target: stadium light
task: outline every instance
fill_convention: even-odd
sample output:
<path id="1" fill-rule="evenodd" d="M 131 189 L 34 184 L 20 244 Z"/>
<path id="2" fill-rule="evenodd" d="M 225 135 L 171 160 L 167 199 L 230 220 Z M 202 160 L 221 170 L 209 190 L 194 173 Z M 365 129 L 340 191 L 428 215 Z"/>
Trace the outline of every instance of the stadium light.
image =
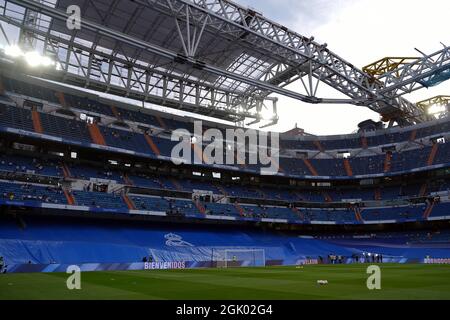
<path id="1" fill-rule="evenodd" d="M 276 116 L 272 110 L 269 110 L 269 108 L 263 108 L 260 113 L 261 118 L 264 120 L 272 120 Z"/>
<path id="2" fill-rule="evenodd" d="M 39 53 L 35 51 L 31 51 L 24 54 L 25 61 L 26 61 L 29 66 L 34 67 L 40 67 L 38 66 L 48 67 L 56 64 L 55 63 L 52 59 L 48 58 L 50 57 L 40 55 Z"/>
<path id="3" fill-rule="evenodd" d="M 28 65 L 32 67 L 36 67 L 40 65 L 41 63 L 41 57 L 38 52 L 32 51 L 24 54 L 25 61 L 26 61 Z"/>
<path id="4" fill-rule="evenodd" d="M 46 56 L 42 56 L 39 52 L 33 51 L 24 52 L 21 48 L 16 45 L 6 46 L 4 51 L 7 56 L 14 58 L 18 58 L 23 57 L 26 63 L 31 67 L 37 67 L 41 66 L 44 67 L 55 66 L 55 62 L 50 58 Z"/>
<path id="5" fill-rule="evenodd" d="M 11 45 L 13 46 L 9 46 L 5 47 L 5 54 L 14 58 L 17 58 L 23 56 L 24 52 L 20 49 L 21 48 L 15 45 Z"/>
<path id="6" fill-rule="evenodd" d="M 437 104 L 432 104 L 428 109 L 428 113 L 434 115 L 442 113 L 446 111 L 446 107 L 445 105 Z"/>

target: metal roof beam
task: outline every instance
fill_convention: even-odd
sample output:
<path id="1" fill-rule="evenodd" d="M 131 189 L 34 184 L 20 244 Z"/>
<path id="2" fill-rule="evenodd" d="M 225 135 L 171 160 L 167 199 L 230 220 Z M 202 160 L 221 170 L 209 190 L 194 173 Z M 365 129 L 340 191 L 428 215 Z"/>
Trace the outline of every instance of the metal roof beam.
<path id="1" fill-rule="evenodd" d="M 450 78 L 450 47 L 444 47 L 444 48 L 432 54 L 423 57 L 411 63 L 405 64 L 402 65 L 395 70 L 385 73 L 376 80 L 383 83 L 383 88 L 377 90 L 382 94 L 388 95 L 391 97 L 397 97 L 414 91 L 426 86 L 427 81 L 444 73 L 448 73 L 447 79 Z M 444 76 L 442 80 L 446 80 Z"/>
<path id="2" fill-rule="evenodd" d="M 85 19 L 81 19 L 81 27 L 135 47 L 146 50 L 157 55 L 168 59 L 172 61 L 177 61 L 190 64 L 192 67 L 207 71 L 214 74 L 232 79 L 258 87 L 264 90 L 268 90 L 272 92 L 281 94 L 292 98 L 311 103 L 320 103 L 323 99 L 304 95 L 288 90 L 257 80 L 210 65 L 201 62 L 189 57 L 184 57 L 175 52 L 141 40 L 92 22 Z M 59 20 L 65 21 L 69 18 L 68 14 L 62 11 L 31 0 L 8 0 L 11 2 L 29 9 Z M 356 103 L 352 100 L 336 99 L 336 103 Z M 327 101 L 333 101 L 332 98 Z"/>
<path id="3" fill-rule="evenodd" d="M 382 114 L 393 109 L 414 122 L 420 122 L 426 120 L 421 111 L 412 103 L 403 98 L 397 99 L 390 97 L 388 93 L 380 94 L 381 85 L 373 82 L 371 77 L 326 48 L 326 45 L 321 45 L 313 41 L 313 38 L 306 38 L 248 9 L 226 0 L 134 0 L 137 2 L 152 8 L 157 8 L 161 11 L 183 18 L 184 13 L 183 6 L 187 6 L 204 14 L 209 20 L 208 27 L 213 28 L 219 34 L 236 37 L 258 49 L 262 49 L 269 55 L 277 59 L 281 58 L 293 68 L 297 68 L 306 63 L 313 65 L 310 72 L 305 72 L 301 76 L 315 77 L 355 100 L 355 104 L 363 104 L 373 110 Z M 283 79 L 283 85 L 292 82 L 288 79 Z M 273 75 L 275 82 L 278 75 Z M 292 79 L 299 79 L 295 75 Z"/>

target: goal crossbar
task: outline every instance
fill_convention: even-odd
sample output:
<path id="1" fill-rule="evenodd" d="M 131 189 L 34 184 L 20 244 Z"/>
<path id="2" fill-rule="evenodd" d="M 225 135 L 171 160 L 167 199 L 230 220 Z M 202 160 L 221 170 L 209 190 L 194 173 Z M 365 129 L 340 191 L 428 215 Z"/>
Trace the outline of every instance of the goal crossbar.
<path id="1" fill-rule="evenodd" d="M 265 249 L 224 249 L 224 267 L 227 268 L 230 262 L 242 261 L 243 265 L 241 266 L 265 266 L 266 261 L 265 258 Z"/>

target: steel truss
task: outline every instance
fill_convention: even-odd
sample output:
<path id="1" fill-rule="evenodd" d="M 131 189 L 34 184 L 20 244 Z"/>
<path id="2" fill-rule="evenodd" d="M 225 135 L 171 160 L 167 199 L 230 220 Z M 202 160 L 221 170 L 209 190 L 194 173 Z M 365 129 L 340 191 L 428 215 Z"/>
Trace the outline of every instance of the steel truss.
<path id="1" fill-rule="evenodd" d="M 366 73 L 374 77 L 381 76 L 391 71 L 396 70 L 402 65 L 417 61 L 420 58 L 416 57 L 386 57 L 379 60 L 364 67 L 362 70 Z"/>
<path id="2" fill-rule="evenodd" d="M 213 88 L 203 84 L 195 79 L 186 79 L 183 75 L 157 68 L 150 68 L 146 65 L 138 61 L 133 61 L 123 55 L 116 55 L 103 51 L 94 51 L 88 46 L 55 35 L 29 26 L 23 26 L 15 21 L 0 19 L 28 31 L 36 39 L 45 43 L 45 52 L 56 59 L 60 72 L 50 72 L 44 75 L 50 78 L 86 88 L 102 91 L 174 108 L 185 109 L 201 112 L 202 107 L 208 106 L 207 114 L 213 115 L 221 115 L 220 111 L 226 111 L 230 120 L 243 120 L 243 116 L 251 116 L 251 114 L 246 114 L 244 108 L 235 113 L 234 106 L 230 105 L 230 100 L 239 98 L 233 92 L 222 90 L 216 93 Z M 62 56 L 57 53 L 66 52 Z M 120 53 L 120 47 L 116 50 Z"/>
<path id="3" fill-rule="evenodd" d="M 70 1 L 70 5 L 80 3 L 83 10 L 94 10 L 101 19 L 82 18 L 82 31 L 62 30 L 60 26 L 69 17 L 63 8 L 63 0 L 58 0 L 55 6 L 30 0 L 5 0 L 5 6 L 0 12 L 0 19 L 18 27 L 43 45 L 45 52 L 54 55 L 61 70 L 49 76 L 66 82 L 168 106 L 235 121 L 248 117 L 259 118 L 260 106 L 272 101 L 267 97 L 273 92 L 311 103 L 349 103 L 366 106 L 385 116 L 386 120 L 413 123 L 427 120 L 428 116 L 414 104 L 401 97 L 401 93 L 411 89 L 416 80 L 413 75 L 416 69 L 404 65 L 399 69 L 401 78 L 389 73 L 374 81 L 373 77 L 363 72 L 329 50 L 326 44 L 319 44 L 312 38 L 307 38 L 271 21 L 254 11 L 225 0 L 137 0 L 125 2 L 135 10 L 124 27 L 119 29 L 113 26 L 112 20 L 123 0 L 111 0 L 106 9 L 93 0 Z M 435 63 L 428 59 L 419 60 L 428 67 L 419 67 L 424 80 L 443 68 L 450 59 L 448 49 L 439 62 Z M 350 99 L 323 99 L 316 97 L 320 82 L 325 83 L 346 95 Z M 158 13 L 140 38 L 131 32 L 140 21 L 140 14 L 146 10 Z M 166 31 L 166 39 L 156 44 L 151 35 L 159 32 L 158 25 L 171 21 L 170 31 Z M 39 13 L 40 25 L 27 24 L 25 11 Z M 218 53 L 214 52 L 215 38 L 230 44 Z M 285 89 L 286 85 L 298 79 L 302 86 L 297 92 Z M 24 9 L 13 12 L 17 6 Z M 236 48 L 241 48 L 235 57 Z M 91 39 L 85 39 L 87 33 Z"/>
<path id="4" fill-rule="evenodd" d="M 450 106 L 450 96 L 440 95 L 418 102 L 417 101 L 417 106 L 421 108 L 425 111 L 429 113 L 433 113 L 433 111 L 429 109 L 434 106 L 440 107 L 442 108 L 441 110 L 436 112 L 436 115 L 440 118 L 448 117 L 449 116 Z"/>
<path id="5" fill-rule="evenodd" d="M 395 69 L 388 72 L 376 79 L 382 83 L 382 87 L 377 91 L 381 94 L 388 94 L 392 97 L 397 97 L 412 92 L 421 88 L 436 85 L 438 82 L 446 80 L 450 78 L 450 47 L 443 46 L 444 48 L 432 54 L 425 56 L 410 63 L 404 64 Z"/>

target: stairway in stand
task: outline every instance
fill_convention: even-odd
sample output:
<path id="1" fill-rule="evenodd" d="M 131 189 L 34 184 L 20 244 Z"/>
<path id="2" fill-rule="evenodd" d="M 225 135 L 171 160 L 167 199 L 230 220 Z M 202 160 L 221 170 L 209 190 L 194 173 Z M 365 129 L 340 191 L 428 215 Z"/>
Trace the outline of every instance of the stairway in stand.
<path id="1" fill-rule="evenodd" d="M 123 175 L 122 176 L 124 181 L 127 185 L 132 186 L 134 185 L 133 181 L 130 179 L 127 173 L 123 173 Z"/>
<path id="2" fill-rule="evenodd" d="M 384 169 L 383 169 L 385 173 L 390 171 L 391 167 L 391 163 L 392 155 L 390 152 L 386 152 L 385 156 L 384 165 Z"/>
<path id="3" fill-rule="evenodd" d="M 160 151 L 157 145 L 156 145 L 151 137 L 151 136 L 146 133 L 144 133 L 144 137 L 146 141 L 153 153 L 157 156 L 161 155 L 160 154 Z"/>
<path id="4" fill-rule="evenodd" d="M 331 196 L 325 191 L 322 192 L 324 198 L 326 202 L 332 202 L 333 200 Z"/>
<path id="5" fill-rule="evenodd" d="M 91 123 L 93 124 L 88 124 L 88 128 L 92 141 L 96 144 L 106 146 L 106 143 L 104 138 L 97 124 L 95 123 Z"/>
<path id="6" fill-rule="evenodd" d="M 206 214 L 206 210 L 202 203 L 198 200 L 192 200 L 194 204 L 198 210 L 202 215 L 205 215 Z"/>
<path id="7" fill-rule="evenodd" d="M 426 183 L 422 184 L 422 185 L 420 189 L 419 194 L 420 197 L 424 197 L 426 195 L 427 191 L 428 188 L 427 183 Z"/>
<path id="8" fill-rule="evenodd" d="M 424 211 L 423 215 L 423 219 L 428 219 L 431 214 L 434 207 L 435 203 L 434 201 L 431 201 L 431 203 L 429 203 Z"/>
<path id="9" fill-rule="evenodd" d="M 318 174 L 316 170 L 313 166 L 309 160 L 310 159 L 303 158 L 305 159 L 302 159 L 304 163 L 307 167 L 312 175 L 314 176 L 318 176 Z"/>
<path id="10" fill-rule="evenodd" d="M 414 141 L 416 138 L 417 133 L 417 129 L 413 129 L 415 130 L 412 130 L 409 138 L 409 141 Z"/>
<path id="11" fill-rule="evenodd" d="M 429 166 L 433 165 L 434 159 L 436 155 L 438 148 L 438 143 L 434 143 L 431 150 L 427 161 L 427 165 Z"/>
<path id="12" fill-rule="evenodd" d="M 123 121 L 123 120 L 119 112 L 115 106 L 110 106 L 110 108 L 113 114 L 116 118 L 117 120 L 122 121 Z"/>
<path id="13" fill-rule="evenodd" d="M 33 107 L 32 112 L 31 110 L 32 115 L 32 119 L 34 130 L 37 133 L 43 134 L 43 129 L 40 118 L 39 112 L 37 112 L 36 108 Z"/>
<path id="14" fill-rule="evenodd" d="M 64 177 L 66 178 L 70 178 L 71 177 L 71 173 L 69 168 L 66 163 L 62 163 L 61 167 L 62 167 Z"/>
<path id="15" fill-rule="evenodd" d="M 320 142 L 321 141 L 316 140 L 314 141 L 313 142 L 313 143 L 320 152 L 324 152 L 324 149 Z"/>
<path id="16" fill-rule="evenodd" d="M 76 205 L 76 201 L 75 198 L 70 190 L 66 189 L 63 189 L 64 194 L 66 198 L 68 204 L 71 205 Z"/>
<path id="17" fill-rule="evenodd" d="M 353 176 L 353 172 L 351 166 L 351 165 L 348 159 L 344 159 L 343 162 L 344 160 L 344 166 L 347 176 Z"/>
<path id="18" fill-rule="evenodd" d="M 123 193 L 122 198 L 126 204 L 129 210 L 135 210 L 136 208 L 135 204 L 134 203 L 128 196 L 129 195 L 124 194 Z"/>
<path id="19" fill-rule="evenodd" d="M 363 217 L 362 219 L 361 211 L 359 207 L 354 207 L 354 211 L 356 220 L 359 222 L 364 222 Z"/>
<path id="20" fill-rule="evenodd" d="M 58 100 L 60 105 L 64 107 L 67 107 L 67 102 L 66 104 L 65 96 L 63 92 L 56 92 L 55 95 L 56 96 Z"/>
<path id="21" fill-rule="evenodd" d="M 162 129 L 163 128 L 165 130 L 167 130 L 168 129 L 164 121 L 159 115 L 155 115 L 155 117 Z"/>

